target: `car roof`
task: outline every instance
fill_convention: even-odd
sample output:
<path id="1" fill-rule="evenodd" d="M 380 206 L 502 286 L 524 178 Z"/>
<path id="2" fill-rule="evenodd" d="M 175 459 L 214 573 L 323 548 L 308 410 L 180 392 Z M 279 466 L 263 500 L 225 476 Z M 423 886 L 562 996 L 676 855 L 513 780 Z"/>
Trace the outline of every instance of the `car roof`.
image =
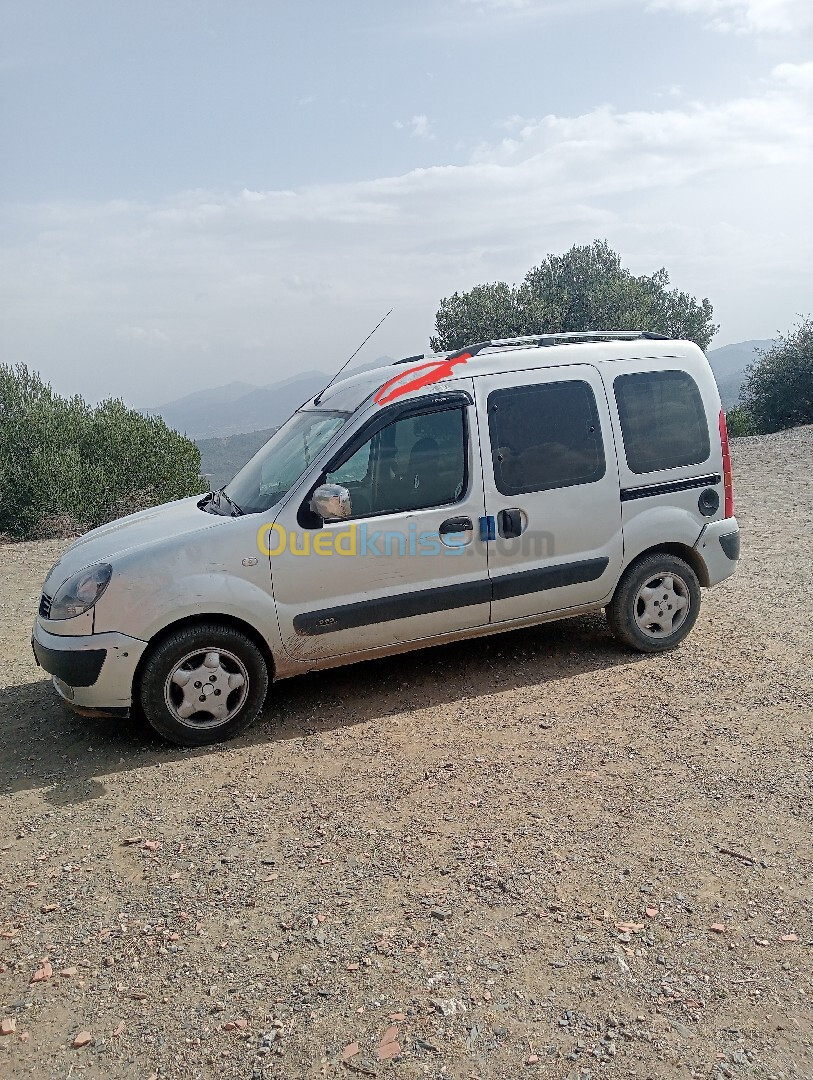
<path id="1" fill-rule="evenodd" d="M 417 355 L 377 368 L 369 369 L 336 382 L 307 404 L 318 403 L 321 407 L 353 410 L 390 383 L 402 388 L 398 396 L 424 389 L 416 384 L 422 375 L 432 374 L 431 385 L 436 386 L 461 378 L 575 364 L 651 359 L 655 361 L 694 360 L 703 359 L 703 354 L 697 345 L 687 340 L 672 339 L 643 331 L 618 331 L 542 335 L 480 342 L 449 353 Z M 412 383 L 415 390 L 402 389 Z"/>

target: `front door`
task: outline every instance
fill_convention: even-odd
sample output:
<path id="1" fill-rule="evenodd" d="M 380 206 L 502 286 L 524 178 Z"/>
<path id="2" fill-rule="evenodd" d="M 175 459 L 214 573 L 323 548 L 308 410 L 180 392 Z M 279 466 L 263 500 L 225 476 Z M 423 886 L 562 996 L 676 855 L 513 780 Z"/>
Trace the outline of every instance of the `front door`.
<path id="1" fill-rule="evenodd" d="M 599 602 L 611 592 L 620 572 L 623 554 L 619 479 L 606 395 L 599 372 L 590 365 L 573 365 L 476 378 L 476 391 L 482 431 L 485 494 L 489 568 L 492 585 L 492 622 L 496 623 Z"/>
<path id="2" fill-rule="evenodd" d="M 373 410 L 362 426 L 303 486 L 298 496 L 284 507 L 269 538 L 273 591 L 284 645 L 291 658 L 306 661 L 355 653 L 489 623 L 490 596 L 486 543 L 480 538 L 479 523 L 485 512 L 478 432 L 473 403 L 473 380 L 445 383 L 443 392 Z M 340 484 L 351 493 L 352 519 L 324 525 L 309 519 L 303 508 L 315 483 Z"/>

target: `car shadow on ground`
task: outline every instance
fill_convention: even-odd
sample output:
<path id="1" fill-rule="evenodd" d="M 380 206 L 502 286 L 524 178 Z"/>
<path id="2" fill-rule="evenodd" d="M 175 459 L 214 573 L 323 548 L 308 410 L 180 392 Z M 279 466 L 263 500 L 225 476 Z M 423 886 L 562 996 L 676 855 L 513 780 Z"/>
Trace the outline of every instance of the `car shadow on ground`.
<path id="1" fill-rule="evenodd" d="M 274 743 L 382 719 L 388 715 L 433 707 L 458 706 L 468 700 L 572 678 L 586 673 L 639 663 L 647 658 L 626 651 L 611 638 L 602 615 L 590 615 L 508 633 L 425 649 L 284 680 L 272 687 L 262 715 L 247 732 L 230 743 L 189 749 L 169 745 L 156 735 L 137 711 L 128 719 L 81 719 L 59 703 L 48 678 L 0 690 L 0 793 L 44 788 L 46 801 L 58 806 L 80 803 L 104 794 L 103 776 L 202 755 L 221 754 L 227 749 Z"/>

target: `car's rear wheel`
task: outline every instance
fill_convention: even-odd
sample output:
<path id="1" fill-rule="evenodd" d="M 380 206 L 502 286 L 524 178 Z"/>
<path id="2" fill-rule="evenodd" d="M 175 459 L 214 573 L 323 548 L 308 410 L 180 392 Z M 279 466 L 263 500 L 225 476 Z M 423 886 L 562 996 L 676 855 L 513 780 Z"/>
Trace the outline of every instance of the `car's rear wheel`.
<path id="1" fill-rule="evenodd" d="M 698 616 L 700 604 L 700 585 L 694 570 L 682 558 L 664 553 L 655 553 L 632 565 L 622 578 L 606 611 L 610 627 L 617 640 L 635 650 L 643 652 L 660 652 L 674 648 L 689 634 Z"/>
<path id="2" fill-rule="evenodd" d="M 232 627 L 211 623 L 184 627 L 163 638 L 149 654 L 141 677 L 140 698 L 145 715 L 154 729 L 171 742 L 187 746 L 199 746 L 227 740 L 242 732 L 261 711 L 269 683 L 268 669 L 261 651 L 249 637 Z"/>

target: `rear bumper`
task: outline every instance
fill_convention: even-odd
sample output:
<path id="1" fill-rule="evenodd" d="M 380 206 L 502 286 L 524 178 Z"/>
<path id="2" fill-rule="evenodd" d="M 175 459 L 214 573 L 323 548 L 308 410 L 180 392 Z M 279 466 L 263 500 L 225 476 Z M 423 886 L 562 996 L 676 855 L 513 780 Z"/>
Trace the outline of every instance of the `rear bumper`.
<path id="1" fill-rule="evenodd" d="M 703 529 L 694 548 L 706 567 L 707 585 L 713 586 L 731 576 L 736 568 L 740 553 L 740 531 L 736 518 L 729 518 L 709 523 Z"/>
<path id="2" fill-rule="evenodd" d="M 146 647 L 146 642 L 118 633 L 106 633 L 82 636 L 64 636 L 52 634 L 44 630 L 38 618 L 33 628 L 32 645 L 37 664 L 53 676 L 54 687 L 66 704 L 78 711 L 85 710 L 109 712 L 115 715 L 126 715 L 132 703 L 133 681 L 137 665 Z"/>

